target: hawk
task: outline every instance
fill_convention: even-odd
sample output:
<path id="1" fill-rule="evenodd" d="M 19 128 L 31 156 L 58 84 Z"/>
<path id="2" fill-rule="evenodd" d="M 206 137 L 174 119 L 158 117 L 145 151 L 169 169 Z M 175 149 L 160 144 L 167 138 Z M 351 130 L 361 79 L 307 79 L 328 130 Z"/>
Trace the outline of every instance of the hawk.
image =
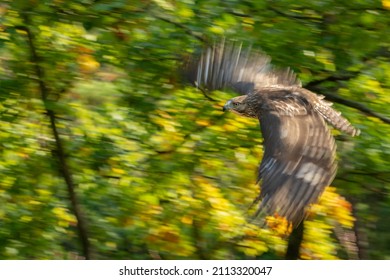
<path id="1" fill-rule="evenodd" d="M 353 136 L 358 135 L 360 131 L 355 128 L 337 111 L 332 108 L 332 103 L 325 101 L 323 96 L 318 95 L 302 87 L 295 74 L 289 69 L 275 69 L 270 63 L 270 59 L 266 54 L 248 49 L 244 50 L 241 44 L 223 41 L 204 50 L 200 56 L 191 59 L 187 67 L 188 78 L 200 89 L 206 91 L 229 88 L 241 95 L 228 100 L 222 110 L 231 111 L 241 116 L 258 119 L 264 140 L 263 144 L 264 152 L 258 171 L 257 183 L 261 183 L 260 194 L 255 200 L 255 204 L 261 200 L 258 213 L 264 209 L 268 215 L 277 214 L 284 217 L 290 222 L 296 226 L 304 219 L 307 206 L 316 202 L 326 187 L 331 183 L 335 176 L 337 168 L 337 163 L 335 159 L 336 144 L 327 123 L 339 130 Z"/>

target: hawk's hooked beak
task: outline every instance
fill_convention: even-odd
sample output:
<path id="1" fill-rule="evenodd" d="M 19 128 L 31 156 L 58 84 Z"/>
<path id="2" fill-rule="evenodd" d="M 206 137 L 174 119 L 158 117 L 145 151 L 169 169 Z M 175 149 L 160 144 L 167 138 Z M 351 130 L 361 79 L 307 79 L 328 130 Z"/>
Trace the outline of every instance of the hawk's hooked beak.
<path id="1" fill-rule="evenodd" d="M 223 107 L 223 111 L 227 111 L 231 109 L 232 105 L 232 101 L 231 100 L 227 101 L 227 102 Z"/>

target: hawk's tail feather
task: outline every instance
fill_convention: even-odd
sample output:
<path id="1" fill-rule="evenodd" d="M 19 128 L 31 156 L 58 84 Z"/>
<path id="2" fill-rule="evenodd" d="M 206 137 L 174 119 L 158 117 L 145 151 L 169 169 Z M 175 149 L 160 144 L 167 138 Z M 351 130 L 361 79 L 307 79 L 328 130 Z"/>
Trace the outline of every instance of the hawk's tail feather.
<path id="1" fill-rule="evenodd" d="M 321 103 L 317 104 L 316 104 L 315 108 L 321 115 L 325 120 L 335 128 L 352 136 L 357 136 L 360 134 L 360 130 L 354 127 L 348 120 L 341 116 L 341 113 L 330 107 L 329 103 L 325 101 L 321 101 Z"/>

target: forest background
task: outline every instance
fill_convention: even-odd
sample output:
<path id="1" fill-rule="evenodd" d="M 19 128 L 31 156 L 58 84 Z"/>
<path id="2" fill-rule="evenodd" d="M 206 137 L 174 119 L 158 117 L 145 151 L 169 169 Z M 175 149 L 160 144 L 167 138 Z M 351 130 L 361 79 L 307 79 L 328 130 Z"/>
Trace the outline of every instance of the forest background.
<path id="1" fill-rule="evenodd" d="M 0 259 L 283 259 L 286 251 L 288 231 L 281 217 L 267 217 L 265 227 L 249 220 L 254 209 L 247 209 L 260 191 L 255 182 L 257 166 L 262 156 L 262 139 L 257 121 L 222 112 L 222 105 L 234 94 L 220 91 L 207 95 L 183 82 L 180 68 L 189 56 L 220 36 L 241 41 L 272 56 L 274 64 L 280 67 L 292 67 L 307 88 L 325 96 L 362 132 L 358 138 L 350 138 L 335 131 L 338 147 L 339 172 L 318 203 L 312 207 L 305 228 L 300 254 L 301 259 L 390 259 L 390 253 L 390 63 L 390 1 L 359 0 L 281 1 L 153 0 L 134 1 L 64 0 L 2 0 L 0 7 Z"/>

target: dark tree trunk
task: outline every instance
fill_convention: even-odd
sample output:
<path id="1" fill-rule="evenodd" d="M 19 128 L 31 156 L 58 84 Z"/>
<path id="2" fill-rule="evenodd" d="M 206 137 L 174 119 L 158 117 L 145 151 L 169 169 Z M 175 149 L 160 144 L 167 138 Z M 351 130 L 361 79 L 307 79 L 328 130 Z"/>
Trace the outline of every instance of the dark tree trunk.
<path id="1" fill-rule="evenodd" d="M 34 68 L 33 68 L 38 79 L 37 79 L 43 103 L 45 105 L 46 113 L 50 121 L 50 125 L 53 135 L 55 145 L 55 149 L 53 151 L 57 158 L 59 166 L 59 170 L 64 179 L 68 192 L 73 212 L 77 221 L 77 226 L 81 243 L 83 250 L 83 254 L 86 259 L 91 259 L 91 251 L 88 233 L 87 231 L 86 220 L 83 216 L 76 192 L 76 186 L 73 180 L 72 175 L 67 160 L 56 122 L 56 117 L 55 112 L 47 107 L 47 99 L 49 95 L 49 89 L 45 82 L 43 69 L 38 62 L 42 61 L 37 52 L 33 32 L 29 29 L 30 21 L 26 13 L 24 17 L 25 26 L 18 26 L 17 28 L 26 32 L 28 44 L 30 49 L 30 62 Z"/>
<path id="2" fill-rule="evenodd" d="M 290 260 L 295 260 L 299 259 L 300 254 L 300 249 L 303 238 L 304 226 L 304 222 L 302 221 L 297 227 L 293 229 L 291 233 L 289 238 L 288 245 L 285 257 L 285 259 Z"/>

